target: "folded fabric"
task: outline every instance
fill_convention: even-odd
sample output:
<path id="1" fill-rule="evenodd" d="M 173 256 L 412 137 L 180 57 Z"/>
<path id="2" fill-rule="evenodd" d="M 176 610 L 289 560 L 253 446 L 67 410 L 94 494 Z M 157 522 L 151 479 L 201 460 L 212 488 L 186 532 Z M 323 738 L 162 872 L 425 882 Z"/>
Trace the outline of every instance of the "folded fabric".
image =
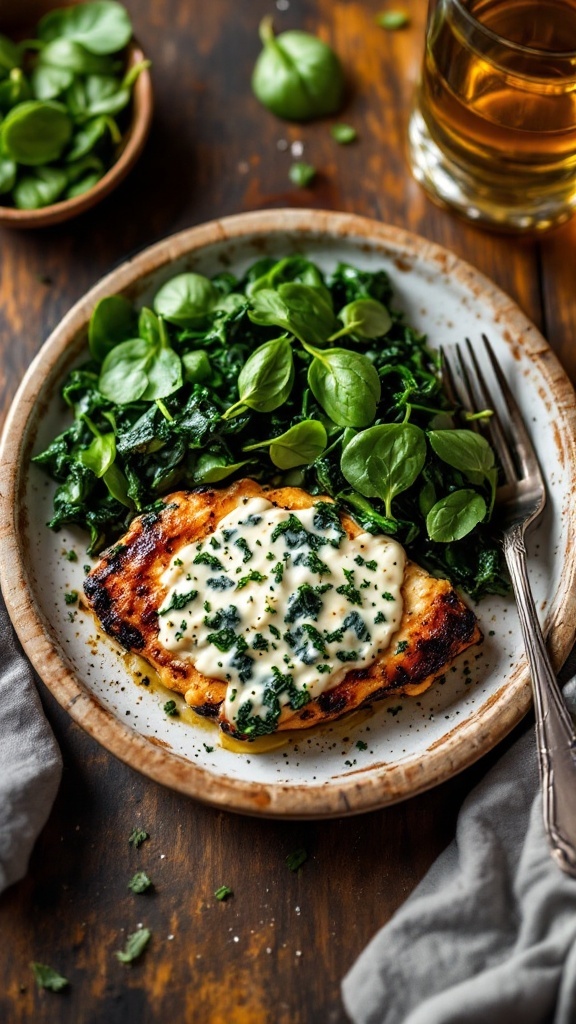
<path id="1" fill-rule="evenodd" d="M 60 782 L 62 767 L 61 755 L 40 703 L 31 668 L 20 647 L 8 617 L 4 603 L 0 596 L 0 648 L 2 655 L 0 670 L 0 892 L 25 875 L 32 847 L 50 812 Z"/>
<path id="2" fill-rule="evenodd" d="M 440 856 L 408 900 L 370 943 L 342 982 L 344 1005 L 354 1024 L 542 1024 L 573 1024 L 576 1020 L 576 881 L 563 874 L 552 860 L 544 832 L 534 733 L 531 728 L 508 752 L 464 802 L 459 816 L 455 841 Z M 563 693 L 576 706 L 576 681 L 570 682 Z"/>

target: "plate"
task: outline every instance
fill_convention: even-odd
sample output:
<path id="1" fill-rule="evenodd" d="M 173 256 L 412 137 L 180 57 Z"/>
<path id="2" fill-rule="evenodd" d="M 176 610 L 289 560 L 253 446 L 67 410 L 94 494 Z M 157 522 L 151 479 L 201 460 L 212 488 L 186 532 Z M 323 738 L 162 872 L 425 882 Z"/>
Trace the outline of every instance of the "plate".
<path id="1" fill-rule="evenodd" d="M 302 818 L 338 816 L 371 810 L 421 792 L 462 770 L 501 740 L 524 715 L 530 704 L 530 687 L 516 612 L 512 599 L 486 598 L 476 607 L 486 641 L 460 657 L 443 681 L 418 698 L 391 698 L 354 717 L 290 739 L 287 745 L 261 754 L 237 754 L 218 746 L 217 731 L 188 712 L 174 719 L 162 712 L 167 692 L 143 685 L 130 662 L 98 633 L 91 615 L 65 604 L 65 591 L 82 589 L 85 537 L 72 529 L 55 534 L 46 528 L 54 485 L 30 460 L 68 420 L 58 392 L 66 372 L 86 356 L 87 321 L 97 299 L 120 291 L 136 301 L 148 301 L 163 281 L 188 268 L 209 275 L 224 269 L 240 272 L 257 257 L 303 252 L 329 271 L 341 259 L 368 269 L 386 268 L 394 284 L 396 305 L 404 310 L 410 323 L 427 333 L 432 346 L 488 334 L 522 408 L 547 475 L 549 501 L 543 519 L 529 539 L 530 576 L 555 665 L 559 667 L 573 644 L 576 628 L 576 548 L 571 541 L 576 531 L 576 415 L 573 389 L 546 342 L 511 300 L 478 272 L 446 250 L 395 228 L 350 215 L 304 210 L 275 210 L 231 217 L 185 231 L 150 248 L 103 279 L 65 317 L 34 360 L 16 396 L 6 424 L 1 449 L 3 491 L 0 521 L 0 567 L 3 591 L 12 620 L 30 660 L 54 696 L 93 737 L 128 764 L 164 784 L 219 807 L 251 814 Z M 78 553 L 77 563 L 65 559 L 70 548 Z"/>

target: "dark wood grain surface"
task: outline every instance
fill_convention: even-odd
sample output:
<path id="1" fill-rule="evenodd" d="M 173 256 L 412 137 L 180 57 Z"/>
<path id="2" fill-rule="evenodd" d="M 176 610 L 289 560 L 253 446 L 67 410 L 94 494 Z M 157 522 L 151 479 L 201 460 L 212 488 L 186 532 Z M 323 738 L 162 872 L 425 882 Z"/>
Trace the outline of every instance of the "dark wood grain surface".
<path id="1" fill-rule="evenodd" d="M 358 818 L 317 823 L 269 822 L 220 813 L 155 785 L 115 760 L 70 720 L 40 684 L 42 699 L 64 754 L 64 779 L 54 808 L 34 851 L 28 876 L 0 898 L 0 1021 L 10 1024 L 116 1024 L 170 1021 L 223 1024 L 343 1024 L 346 1020 L 339 993 L 340 979 L 373 934 L 401 904 L 452 837 L 459 806 L 500 750 L 449 783 L 403 804 Z M 291 0 L 286 12 L 263 0 L 242 4 L 229 0 L 127 0 L 141 42 L 154 63 L 155 121 L 145 156 L 125 184 L 101 206 L 75 222 L 40 233 L 0 233 L 0 408 L 4 416 L 24 370 L 58 320 L 90 285 L 128 255 L 172 232 L 217 216 L 253 209 L 295 205 L 348 210 L 406 227 L 453 249 L 496 281 L 544 331 L 574 380 L 576 376 L 576 312 L 573 277 L 576 222 L 538 242 L 482 233 L 431 204 L 409 176 L 404 155 L 405 128 L 420 57 L 426 6 L 424 0 L 405 0 L 412 19 L 409 29 L 388 34 L 373 23 L 379 0 Z M 261 16 L 272 11 L 278 28 L 307 28 L 334 42 L 349 75 L 349 97 L 342 119 L 356 126 L 360 140 L 350 147 L 337 147 L 324 121 L 303 127 L 283 124 L 258 106 L 249 89 L 250 72 L 259 49 L 257 26 Z M 280 140 L 304 143 L 304 158 L 320 169 L 314 187 L 297 191 L 287 179 L 291 158 Z M 140 921 L 152 929 L 153 939 L 141 962 L 126 968 L 113 955 Z M 51 964 L 71 980 L 63 994 L 36 991 L 28 965 L 31 959 Z M 154 893 L 135 897 L 126 884 L 136 869 L 145 869 L 154 881 Z M 304 845 L 309 859 L 297 875 L 286 869 L 285 856 Z M 136 852 L 126 841 L 135 824 L 148 829 L 151 838 Z M 234 890 L 234 898 L 219 904 L 212 893 L 224 882 Z"/>

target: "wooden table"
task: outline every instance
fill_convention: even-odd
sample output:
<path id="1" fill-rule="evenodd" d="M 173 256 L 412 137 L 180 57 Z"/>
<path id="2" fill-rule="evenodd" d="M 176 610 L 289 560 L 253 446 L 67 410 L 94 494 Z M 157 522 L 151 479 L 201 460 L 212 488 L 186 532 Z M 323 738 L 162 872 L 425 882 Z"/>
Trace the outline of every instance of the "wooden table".
<path id="1" fill-rule="evenodd" d="M 254 820 L 219 812 L 157 786 L 120 763 L 80 730 L 40 684 L 41 695 L 64 756 L 64 776 L 58 799 L 35 849 L 28 876 L 0 898 L 0 1021 L 82 1024 L 171 1021 L 216 1024 L 340 1024 L 346 1020 L 339 993 L 339 981 L 375 931 L 389 919 L 451 838 L 461 801 L 496 757 L 495 753 L 450 782 L 401 805 L 356 818 L 314 823 Z M 432 205 L 409 176 L 404 153 L 405 128 L 422 49 L 425 0 L 402 0 L 412 19 L 410 28 L 388 34 L 374 24 L 380 0 L 292 0 L 287 11 L 275 10 L 276 27 L 305 27 L 332 41 L 347 67 L 351 94 L 342 119 L 356 126 L 360 141 L 346 148 L 335 145 L 324 122 L 303 126 L 282 124 L 258 105 L 250 92 L 250 73 L 259 48 L 257 22 L 275 6 L 262 0 L 239 5 L 235 0 L 127 0 L 140 41 L 152 59 L 157 116 L 142 162 L 114 196 L 80 220 L 42 233 L 1 233 L 0 322 L 0 409 L 5 414 L 21 375 L 51 329 L 84 291 L 123 258 L 164 236 L 216 216 L 265 207 L 310 206 L 357 212 L 413 230 L 454 250 L 495 280 L 544 331 L 566 368 L 576 380 L 576 309 L 573 274 L 576 221 L 538 242 L 483 233 Z M 300 191 L 289 184 L 290 154 L 281 140 L 304 143 L 304 158 L 320 170 L 314 187 Z M 112 954 L 141 920 L 154 934 L 145 956 L 131 968 L 121 965 Z M 37 993 L 27 964 L 33 959 L 51 964 L 71 980 L 65 994 Z M 126 887 L 136 867 L 147 870 L 155 882 L 154 894 L 135 898 Z M 146 828 L 152 838 L 136 853 L 125 840 L 136 823 Z M 287 870 L 285 856 L 302 845 L 309 859 L 297 875 Z M 234 897 L 222 904 L 212 895 L 223 880 L 234 889 Z"/>

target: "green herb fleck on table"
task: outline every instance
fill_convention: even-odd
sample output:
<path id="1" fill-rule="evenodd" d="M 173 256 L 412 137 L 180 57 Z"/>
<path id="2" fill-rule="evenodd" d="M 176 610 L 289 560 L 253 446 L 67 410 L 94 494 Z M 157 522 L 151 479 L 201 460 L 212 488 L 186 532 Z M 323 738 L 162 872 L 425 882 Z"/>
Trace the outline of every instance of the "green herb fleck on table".
<path id="1" fill-rule="evenodd" d="M 225 885 L 221 885 L 214 893 L 216 899 L 220 901 L 224 901 L 233 895 L 232 889 Z"/>
<path id="2" fill-rule="evenodd" d="M 124 950 L 115 952 L 117 959 L 123 963 L 131 963 L 141 956 L 151 937 L 151 931 L 147 928 L 141 928 L 128 936 Z"/>
<path id="3" fill-rule="evenodd" d="M 134 828 L 128 839 L 129 844 L 135 848 L 139 848 L 145 840 L 149 839 L 149 833 L 142 829 Z"/>
<path id="4" fill-rule="evenodd" d="M 72 549 L 71 549 L 66 552 L 65 558 L 70 562 L 77 562 L 78 560 L 78 556 L 76 552 Z"/>
<path id="5" fill-rule="evenodd" d="M 387 712 L 391 714 L 394 718 L 400 711 L 402 711 L 403 706 L 401 705 L 391 707 L 387 708 Z"/>
<path id="6" fill-rule="evenodd" d="M 286 863 L 291 872 L 297 872 L 306 860 L 308 856 L 307 851 L 303 848 L 299 848 L 286 857 Z"/>
<path id="7" fill-rule="evenodd" d="M 356 748 L 359 750 L 363 751 L 368 749 L 368 745 L 365 741 L 359 740 L 358 740 L 356 744 Z"/>
<path id="8" fill-rule="evenodd" d="M 204 748 L 207 753 L 211 753 L 214 751 L 214 747 L 205 743 L 203 743 Z"/>
<path id="9" fill-rule="evenodd" d="M 78 600 L 78 592 L 74 590 L 71 591 L 64 594 L 65 603 L 68 605 L 75 604 Z"/>
<path id="10" fill-rule="evenodd" d="M 69 981 L 49 966 L 36 962 L 31 962 L 30 965 L 37 985 L 39 989 L 45 989 L 56 992 L 60 991 L 69 985 Z"/>
<path id="11" fill-rule="evenodd" d="M 152 886 L 152 882 L 145 872 L 141 871 L 134 875 L 128 884 L 128 888 L 135 894 L 140 894 L 145 892 Z"/>
<path id="12" fill-rule="evenodd" d="M 379 26 L 388 31 L 395 31 L 409 26 L 410 22 L 410 18 L 406 12 L 399 10 L 389 10 L 376 15 L 376 22 Z"/>
<path id="13" fill-rule="evenodd" d="M 306 188 L 311 185 L 316 176 L 316 170 L 314 166 L 303 161 L 299 161 L 292 164 L 289 170 L 289 177 L 291 182 L 297 187 L 302 188 Z"/>
<path id="14" fill-rule="evenodd" d="M 169 700 L 163 705 L 163 709 L 167 716 L 176 716 L 179 714 L 175 700 Z"/>
<path id="15" fill-rule="evenodd" d="M 357 139 L 357 131 L 350 125 L 342 123 L 331 126 L 330 132 L 334 140 L 341 145 L 346 145 L 351 143 Z"/>

